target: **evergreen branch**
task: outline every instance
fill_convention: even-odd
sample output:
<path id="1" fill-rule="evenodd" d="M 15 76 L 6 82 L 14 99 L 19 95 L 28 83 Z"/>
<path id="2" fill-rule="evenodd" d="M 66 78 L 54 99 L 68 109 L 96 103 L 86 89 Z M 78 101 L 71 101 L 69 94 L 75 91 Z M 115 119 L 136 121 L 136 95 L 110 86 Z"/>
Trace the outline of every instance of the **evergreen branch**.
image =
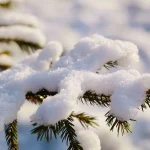
<path id="1" fill-rule="evenodd" d="M 77 141 L 77 136 L 74 128 L 74 124 L 72 122 L 74 121 L 71 115 L 68 119 L 64 120 L 63 119 L 64 126 L 61 128 L 60 133 L 62 141 L 63 141 L 65 140 L 68 147 L 67 150 L 83 150 L 83 149 L 80 144 L 78 140 Z"/>
<path id="2" fill-rule="evenodd" d="M 86 103 L 86 104 L 90 103 L 91 105 L 95 105 L 99 106 L 106 107 L 110 105 L 110 95 L 108 95 L 108 96 L 103 94 L 99 95 L 91 91 L 87 91 L 83 96 L 84 97 L 80 97 L 79 100 L 81 100 L 82 103 Z"/>
<path id="3" fill-rule="evenodd" d="M 12 66 L 4 64 L 0 64 L 0 71 L 3 70 L 4 70 L 8 69 Z"/>
<path id="4" fill-rule="evenodd" d="M 8 150 L 18 150 L 19 149 L 18 144 L 18 137 L 17 124 L 17 120 L 16 120 L 11 123 L 7 125 L 5 125 L 5 136 L 8 147 Z"/>
<path id="5" fill-rule="evenodd" d="M 0 37 L 0 42 L 3 43 L 8 43 L 8 44 L 13 41 L 17 43 L 22 50 L 28 52 L 34 51 L 38 49 L 41 49 L 43 47 L 37 43 L 29 42 L 27 42 L 22 39 L 1 39 Z"/>
<path id="6" fill-rule="evenodd" d="M 41 104 L 43 102 L 44 98 L 42 96 L 38 95 L 35 94 L 30 91 L 26 94 L 26 99 L 30 102 L 34 103 L 35 104 Z"/>
<path id="7" fill-rule="evenodd" d="M 119 136 L 120 133 L 120 131 L 123 136 L 125 132 L 128 132 L 126 133 L 131 132 L 130 125 L 127 121 L 123 121 L 119 120 L 113 115 L 109 112 L 108 112 L 104 115 L 107 117 L 106 121 L 108 126 L 111 127 L 110 130 L 111 131 L 113 131 L 116 126 L 118 134 Z M 136 120 L 130 119 L 131 121 L 135 121 Z"/>
<path id="8" fill-rule="evenodd" d="M 62 126 L 63 126 L 62 121 L 61 121 L 59 122 L 54 126 L 52 125 L 46 126 L 42 125 L 38 126 L 37 125 L 36 123 L 32 125 L 35 127 L 35 128 L 31 130 L 31 134 L 37 134 L 37 140 L 40 140 L 41 141 L 44 137 L 48 143 L 54 136 L 56 138 L 59 131 Z"/>
<path id="9" fill-rule="evenodd" d="M 7 24 L 2 23 L 1 22 L 0 27 L 4 27 L 17 26 L 24 26 L 28 27 L 35 28 L 35 26 L 31 24 L 25 24 L 21 23 Z"/>
<path id="10" fill-rule="evenodd" d="M 105 68 L 109 70 L 110 68 L 115 67 L 119 64 L 118 63 L 117 61 L 112 62 L 114 61 L 110 61 L 105 64 L 104 65 Z"/>
<path id="11" fill-rule="evenodd" d="M 15 40 L 15 42 L 19 45 L 22 50 L 27 52 L 36 51 L 37 49 L 41 49 L 43 47 L 37 43 L 24 42 L 24 41 L 19 40 Z"/>
<path id="12" fill-rule="evenodd" d="M 47 125 L 49 126 L 43 125 L 37 126 L 37 125 L 36 123 L 32 124 L 34 127 L 35 128 L 31 130 L 31 134 L 37 134 L 37 140 L 40 140 L 40 142 L 43 138 L 46 139 L 47 143 L 48 142 L 54 137 L 56 138 L 59 133 L 60 133 L 61 129 L 64 125 L 63 121 L 64 120 L 60 121 L 57 123 L 55 124 L 57 125 Z"/>
<path id="13" fill-rule="evenodd" d="M 11 56 L 12 55 L 10 51 L 5 50 L 5 51 L 0 52 L 0 55 L 6 55 Z"/>
<path id="14" fill-rule="evenodd" d="M 96 118 L 92 116 L 89 116 L 83 112 L 84 113 L 75 114 L 74 112 L 70 115 L 73 117 L 77 119 L 78 119 L 78 120 L 84 128 L 88 128 L 89 126 L 96 127 L 94 126 L 99 126 L 97 122 L 96 123 Z"/>
<path id="15" fill-rule="evenodd" d="M 44 138 L 48 141 L 49 141 L 54 137 L 56 138 L 59 133 L 63 142 L 65 139 L 67 146 L 68 144 L 68 149 L 66 150 L 83 150 L 78 140 L 77 141 L 77 136 L 75 131 L 73 121 L 75 120 L 72 118 L 77 118 L 80 122 L 81 124 L 84 128 L 90 126 L 98 126 L 98 124 L 94 121 L 96 120 L 94 117 L 86 115 L 87 114 L 83 113 L 76 114 L 73 112 L 68 118 L 60 121 L 55 125 L 51 125 L 45 126 L 43 125 L 37 126 L 37 124 L 33 124 L 34 128 L 31 131 L 32 134 L 37 134 L 37 140 L 41 140 Z M 35 93 L 32 93 L 30 90 L 26 95 L 26 99 L 34 103 L 39 103 L 40 105 L 47 96 L 58 94 L 56 93 L 58 92 L 50 92 L 44 88 Z"/>
<path id="16" fill-rule="evenodd" d="M 41 104 L 46 97 L 49 96 L 53 96 L 57 94 L 57 92 L 50 92 L 47 90 L 43 88 L 44 89 L 42 89 L 35 93 L 31 92 L 32 91 L 27 92 L 26 97 L 27 100 L 33 103 L 37 104 Z"/>
<path id="17" fill-rule="evenodd" d="M 146 93 L 146 98 L 144 104 L 141 105 L 142 112 L 143 111 L 144 111 L 145 108 L 146 110 L 148 106 L 150 109 L 150 91 L 149 89 Z"/>
<path id="18" fill-rule="evenodd" d="M 57 94 L 59 92 L 53 91 L 48 91 L 48 90 L 43 88 L 43 89 L 40 90 L 35 94 L 43 96 L 45 98 L 48 96 L 53 96 Z"/>
<path id="19" fill-rule="evenodd" d="M 43 125 L 37 126 L 37 124 L 33 124 L 33 125 L 35 128 L 31 130 L 32 135 L 33 134 L 37 134 L 37 140 L 42 140 L 43 138 L 47 140 L 45 141 L 50 141 L 53 137 L 57 138 L 58 135 L 60 135 L 63 142 L 65 139 L 67 146 L 68 144 L 68 149 L 66 150 L 83 150 L 83 149 L 80 145 L 79 141 L 77 140 L 77 136 L 75 132 L 74 125 L 72 122 L 74 121 L 72 117 L 74 116 L 69 115 L 71 116 L 67 118 L 69 119 L 62 120 L 58 122 L 55 126 L 51 125 L 45 126 Z M 35 127 L 36 126 L 38 127 Z"/>
<path id="20" fill-rule="evenodd" d="M 0 3 L 0 7 L 7 8 L 8 8 L 12 7 L 13 3 L 11 0 L 9 1 L 4 3 Z"/>
<path id="21" fill-rule="evenodd" d="M 1 64 L 0 62 L 0 72 L 2 69 L 2 71 L 10 68 L 12 66 L 7 64 L 6 64 L 2 62 Z M 11 52 L 6 50 L 1 52 L 0 51 L 0 56 L 5 55 L 11 56 Z"/>

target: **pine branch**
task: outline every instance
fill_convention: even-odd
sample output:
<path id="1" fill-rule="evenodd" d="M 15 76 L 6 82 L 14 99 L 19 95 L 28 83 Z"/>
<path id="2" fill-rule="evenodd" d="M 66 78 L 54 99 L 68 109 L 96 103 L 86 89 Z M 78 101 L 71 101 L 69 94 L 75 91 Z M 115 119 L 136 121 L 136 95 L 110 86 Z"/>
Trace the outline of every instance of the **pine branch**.
<path id="1" fill-rule="evenodd" d="M 0 55 L 6 55 L 11 56 L 12 55 L 10 51 L 5 50 L 5 51 L 0 52 Z"/>
<path id="2" fill-rule="evenodd" d="M 19 40 L 15 40 L 15 42 L 19 45 L 22 50 L 27 52 L 36 51 L 37 49 L 41 49 L 43 47 L 37 43 L 24 42 L 24 41 Z"/>
<path id="3" fill-rule="evenodd" d="M 31 91 L 27 92 L 26 97 L 27 100 L 33 103 L 37 104 L 41 104 L 46 97 L 49 96 L 53 96 L 57 94 L 57 92 L 51 92 L 43 88 L 44 89 L 40 89 L 38 92 L 34 93 Z"/>
<path id="4" fill-rule="evenodd" d="M 30 91 L 26 94 L 26 99 L 30 102 L 34 103 L 35 104 L 41 104 L 43 101 L 44 99 L 45 98 L 40 95 L 35 94 Z"/>
<path id="5" fill-rule="evenodd" d="M 17 120 L 16 120 L 11 123 L 7 125 L 5 125 L 5 136 L 8 147 L 8 150 L 18 150 L 19 149 L 18 144 L 18 137 L 17 124 Z"/>
<path id="6" fill-rule="evenodd" d="M 74 124 L 71 122 L 73 122 L 73 118 L 71 116 L 67 119 L 62 121 L 64 122 L 64 126 L 61 128 L 60 133 L 62 141 L 64 141 L 65 139 L 67 146 L 69 145 L 70 146 L 66 149 L 69 150 L 83 150 L 83 149 L 80 144 L 78 140 L 77 141 L 77 136 L 74 128 Z"/>
<path id="7" fill-rule="evenodd" d="M 150 91 L 149 89 L 146 93 L 146 98 L 144 104 L 141 105 L 141 108 L 143 112 L 144 110 L 145 109 L 150 108 Z"/>
<path id="8" fill-rule="evenodd" d="M 109 69 L 117 66 L 118 64 L 118 62 L 116 61 L 112 62 L 114 61 L 110 61 L 105 64 L 104 65 L 105 68 L 109 70 Z"/>
<path id="9" fill-rule="evenodd" d="M 13 3 L 11 0 L 9 1 L 4 3 L 0 3 L 0 7 L 7 8 L 8 8 L 12 7 Z"/>
<path id="10" fill-rule="evenodd" d="M 71 117 L 75 117 L 79 119 L 82 125 L 86 126 L 90 125 L 93 126 L 98 124 L 95 122 L 95 118 L 93 117 L 88 116 L 83 113 L 80 114 L 71 114 L 69 118 L 64 120 L 59 121 L 55 126 L 53 125 L 45 126 L 43 125 L 37 126 L 37 123 L 33 124 L 34 128 L 34 129 L 31 130 L 32 135 L 33 134 L 37 134 L 37 140 L 42 140 L 43 138 L 49 141 L 54 137 L 56 138 L 60 133 L 63 142 L 65 139 L 68 146 L 69 145 L 68 149 L 66 150 L 83 150 L 83 149 L 80 145 L 80 144 L 77 139 L 77 136 L 75 132 L 74 126 L 72 122 L 73 122 L 73 118 Z M 36 104 L 41 104 L 46 97 L 52 95 L 52 96 L 58 93 L 56 92 L 49 92 L 49 91 L 45 89 L 42 89 L 35 93 L 32 93 L 30 90 L 26 95 L 26 99 Z"/>
<path id="11" fill-rule="evenodd" d="M 21 39 L 0 39 L 0 42 L 3 43 L 8 43 L 8 44 L 13 41 L 17 43 L 22 50 L 28 52 L 34 51 L 38 49 L 41 49 L 43 47 L 37 43 L 28 42 L 24 41 Z"/>
<path id="12" fill-rule="evenodd" d="M 60 135 L 63 142 L 65 139 L 67 146 L 68 144 L 68 149 L 66 150 L 83 150 L 83 149 L 80 145 L 79 141 L 77 139 L 77 135 L 76 135 L 73 122 L 75 120 L 72 118 L 75 118 L 79 120 L 82 126 L 87 128 L 87 127 L 91 126 L 93 127 L 98 126 L 98 125 L 95 120 L 96 120 L 94 117 L 86 115 L 85 113 L 81 113 L 77 114 L 73 113 L 67 119 L 59 121 L 55 126 L 49 125 L 50 126 L 45 126 L 43 125 L 37 126 L 37 124 L 33 124 L 34 128 L 35 127 L 31 132 L 33 134 L 37 134 L 37 140 L 41 140 L 44 138 L 48 141 L 50 141 L 54 136 L 56 139 L 57 135 Z M 35 93 L 32 93 L 31 91 L 26 94 L 26 99 L 34 103 L 39 103 L 40 105 L 47 96 L 58 94 L 56 93 L 58 92 L 49 92 L 49 91 L 45 89 L 42 89 Z"/>
<path id="13" fill-rule="evenodd" d="M 56 139 L 58 132 L 59 131 L 57 131 L 60 126 L 61 128 L 61 123 L 59 123 L 55 126 L 57 126 L 57 129 L 56 127 L 51 125 L 47 126 L 42 125 L 38 126 L 36 125 L 38 124 L 33 124 L 33 125 L 35 128 L 31 130 L 31 134 L 37 134 L 37 140 L 40 140 L 41 141 L 44 137 L 47 141 L 48 143 L 54 136 Z"/>
<path id="14" fill-rule="evenodd" d="M 77 141 L 77 136 L 75 131 L 73 121 L 74 121 L 73 117 L 74 118 L 78 119 L 81 124 L 84 128 L 88 128 L 90 126 L 94 127 L 99 125 L 96 122 L 96 118 L 91 116 L 89 116 L 84 113 L 75 114 L 74 112 L 67 118 L 69 119 L 62 120 L 60 121 L 55 125 L 44 126 L 44 125 L 37 126 L 37 124 L 33 124 L 34 128 L 31 132 L 32 134 L 36 134 L 37 136 L 37 140 L 40 140 L 45 139 L 48 141 L 49 141 L 54 137 L 56 138 L 59 134 L 61 137 L 62 141 L 64 141 L 65 139 L 67 146 L 68 144 L 68 149 L 66 150 L 83 150 L 78 140 Z M 47 96 L 58 94 L 56 93 L 58 92 L 49 92 L 49 91 L 45 89 L 42 89 L 35 93 L 32 93 L 31 91 L 26 94 L 26 99 L 36 104 L 39 103 L 40 105 Z"/>
<path id="15" fill-rule="evenodd" d="M 92 105 L 96 105 L 106 107 L 110 105 L 110 95 L 107 95 L 109 96 L 103 94 L 101 95 L 97 95 L 96 93 L 89 91 L 88 91 L 82 96 L 84 97 L 80 97 L 79 100 L 81 100 L 82 103 L 86 103 L 86 104 L 90 103 Z M 39 103 L 37 104 L 41 104 L 46 97 L 49 96 L 53 96 L 57 94 L 59 92 L 55 91 L 51 91 L 51 92 L 43 88 L 44 89 L 39 90 L 38 92 L 34 93 L 30 91 L 26 94 L 26 99 L 36 104 Z"/>
<path id="16" fill-rule="evenodd" d="M 2 71 L 10 68 L 12 66 L 4 64 L 0 64 L 0 72 L 2 69 Z"/>
<path id="17" fill-rule="evenodd" d="M 83 103 L 94 105 L 105 107 L 109 106 L 110 104 L 110 95 L 108 95 L 108 96 L 103 94 L 99 95 L 91 91 L 87 91 L 83 96 L 84 97 L 80 97 L 79 100 Z"/>
<path id="18" fill-rule="evenodd" d="M 108 112 L 104 115 L 107 117 L 106 121 L 108 126 L 111 127 L 110 130 L 111 131 L 113 131 L 116 126 L 118 134 L 119 136 L 120 133 L 120 131 L 123 136 L 125 132 L 128 132 L 126 133 L 131 132 L 130 125 L 127 121 L 123 121 L 119 120 L 113 115 L 109 112 Z M 135 121 L 136 120 L 130 119 L 131 121 Z"/>
<path id="19" fill-rule="evenodd" d="M 0 27 L 4 27 L 17 26 L 24 26 L 28 27 L 35 28 L 35 26 L 31 24 L 26 24 L 20 23 L 8 24 L 2 23 L 1 22 Z"/>
<path id="20" fill-rule="evenodd" d="M 34 129 L 31 130 L 31 134 L 37 134 L 37 140 L 41 140 L 40 141 L 44 139 L 46 139 L 47 143 L 48 142 L 54 137 L 56 138 L 58 134 L 59 134 L 61 129 L 64 125 L 63 121 L 64 120 L 60 121 L 55 125 L 47 125 L 49 126 L 43 125 L 39 125 L 39 127 L 36 123 L 32 124 L 34 128 Z"/>
<path id="21" fill-rule="evenodd" d="M 4 63 L 0 63 L 0 72 L 2 69 L 2 71 L 10 68 L 12 66 Z M 5 50 L 5 51 L 0 52 L 0 56 L 5 55 L 11 56 L 12 55 L 10 51 Z"/>
<path id="22" fill-rule="evenodd" d="M 54 137 L 56 138 L 59 134 L 61 137 L 62 141 L 64 141 L 65 140 L 67 145 L 69 145 L 68 149 L 66 150 L 83 150 L 83 149 L 80 145 L 80 144 L 77 139 L 77 136 L 75 132 L 74 126 L 72 122 L 73 122 L 73 119 L 71 115 L 68 119 L 62 120 L 58 122 L 55 126 L 49 125 L 50 126 L 45 126 L 43 125 L 37 126 L 37 124 L 33 124 L 33 125 L 35 128 L 32 130 L 31 131 L 32 134 L 37 134 L 37 140 L 42 140 L 43 138 L 47 140 L 48 141 L 49 141 Z M 37 127 L 35 127 L 36 125 Z"/>
<path id="23" fill-rule="evenodd" d="M 94 126 L 99 126 L 97 122 L 96 123 L 96 118 L 92 116 L 90 116 L 84 113 L 85 112 L 77 114 L 75 114 L 74 112 L 70 115 L 73 117 L 77 119 L 78 119 L 78 120 L 84 128 L 88 128 L 89 126 L 96 127 Z"/>

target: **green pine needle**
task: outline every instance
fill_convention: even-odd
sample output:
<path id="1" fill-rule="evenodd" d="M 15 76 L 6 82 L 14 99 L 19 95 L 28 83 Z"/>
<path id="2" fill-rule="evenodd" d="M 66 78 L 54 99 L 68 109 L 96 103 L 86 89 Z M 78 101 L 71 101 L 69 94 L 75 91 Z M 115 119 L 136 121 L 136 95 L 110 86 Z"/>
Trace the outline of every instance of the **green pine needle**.
<path id="1" fill-rule="evenodd" d="M 8 44 L 13 41 L 14 42 L 16 42 L 19 46 L 21 49 L 22 50 L 26 52 L 30 52 L 34 51 L 38 49 L 41 49 L 43 47 L 37 43 L 27 42 L 22 39 L 1 39 L 0 37 L 0 42 L 3 43 L 8 43 Z"/>
<path id="2" fill-rule="evenodd" d="M 33 124 L 33 125 L 35 128 L 31 130 L 31 134 L 37 134 L 37 140 L 39 141 L 40 139 L 40 142 L 43 138 L 47 140 L 49 142 L 54 136 L 56 139 L 57 133 L 55 127 L 56 126 L 45 126 L 43 125 L 37 126 L 37 124 Z"/>
<path id="3" fill-rule="evenodd" d="M 18 150 L 19 149 L 18 146 L 18 137 L 17 124 L 17 120 L 16 120 L 11 123 L 7 125 L 5 125 L 5 136 L 8 147 L 8 150 Z"/>
<path id="4" fill-rule="evenodd" d="M 113 131 L 116 126 L 118 134 L 119 136 L 120 133 L 120 131 L 123 136 L 126 131 L 127 133 L 131 132 L 130 125 L 127 121 L 123 121 L 119 120 L 109 112 L 108 112 L 104 115 L 107 117 L 106 121 L 108 126 L 110 127 L 110 131 Z M 130 119 L 131 121 L 135 121 L 136 120 Z"/>
<path id="5" fill-rule="evenodd" d="M 145 109 L 150 108 L 150 91 L 149 89 L 146 93 L 146 98 L 144 104 L 141 105 L 141 108 L 143 112 L 144 110 Z"/>
<path id="6" fill-rule="evenodd" d="M 1 62 L 0 67 L 0 71 L 2 71 L 10 68 L 11 66 L 6 64 L 2 64 Z"/>
<path id="7" fill-rule="evenodd" d="M 0 3 L 0 7 L 7 8 L 8 8 L 12 7 L 13 3 L 12 0 L 9 1 L 4 3 Z"/>
<path id="8" fill-rule="evenodd" d="M 0 55 L 6 55 L 11 56 L 12 55 L 10 51 L 6 50 L 5 50 L 1 52 L 0 51 Z"/>
<path id="9" fill-rule="evenodd" d="M 90 91 L 88 91 L 82 96 L 84 97 L 80 97 L 79 100 L 83 103 L 89 104 L 88 103 L 91 105 L 95 105 L 103 107 L 108 107 L 110 104 L 110 95 L 105 95 L 103 94 L 99 95 L 94 92 Z"/>
<path id="10" fill-rule="evenodd" d="M 1 23 L 0 26 L 1 27 L 5 27 L 12 26 L 10 27 L 15 26 L 24 26 L 28 27 L 35 28 L 35 26 L 29 23 L 29 24 L 18 23 L 10 24 L 12 25 L 8 24 L 3 23 L 5 24 Z"/>
<path id="11" fill-rule="evenodd" d="M 112 62 L 114 61 L 110 61 L 105 64 L 104 65 L 105 68 L 109 70 L 109 69 L 117 66 L 118 64 L 118 62 L 116 61 Z"/>
<path id="12" fill-rule="evenodd" d="M 83 149 L 78 140 L 77 141 L 77 136 L 74 128 L 74 124 L 72 122 L 74 121 L 72 117 L 70 116 L 68 119 L 64 120 L 63 119 L 64 126 L 61 128 L 60 133 L 62 141 L 63 141 L 65 140 L 68 147 L 67 150 L 83 150 Z"/>
<path id="13" fill-rule="evenodd" d="M 32 130 L 31 131 L 32 134 L 37 134 L 37 140 L 40 140 L 45 139 L 49 142 L 52 138 L 56 138 L 59 134 L 61 137 L 62 141 L 66 141 L 67 146 L 68 144 L 68 149 L 66 150 L 83 150 L 83 149 L 80 145 L 80 144 L 77 139 L 77 135 L 76 135 L 74 127 L 73 120 L 72 116 L 71 115 L 68 119 L 62 120 L 58 122 L 55 126 L 49 125 L 50 126 L 45 126 L 43 125 L 37 126 L 37 124 L 33 124 L 34 127 L 36 127 Z"/>
<path id="14" fill-rule="evenodd" d="M 84 113 L 85 112 L 77 114 L 73 112 L 71 115 L 73 117 L 77 119 L 78 119 L 78 120 L 80 123 L 84 128 L 89 128 L 87 127 L 91 126 L 95 128 L 97 126 L 99 126 L 97 122 L 96 123 L 96 118 L 92 116 L 90 116 Z"/>
<path id="15" fill-rule="evenodd" d="M 46 141 L 50 141 L 52 138 L 56 138 L 59 134 L 63 142 L 66 141 L 68 148 L 67 150 L 83 150 L 83 149 L 80 144 L 78 140 L 77 139 L 76 130 L 75 132 L 73 121 L 74 123 L 74 118 L 78 119 L 83 127 L 86 128 L 88 128 L 90 126 L 94 127 L 99 125 L 94 121 L 96 120 L 95 117 L 93 117 L 89 116 L 84 113 L 81 113 L 77 114 L 73 112 L 72 113 L 67 119 L 65 119 L 60 121 L 54 126 L 51 125 L 47 126 L 42 125 L 38 126 L 36 125 L 38 124 L 33 124 L 34 128 L 31 132 L 32 134 L 36 134 L 37 136 L 37 140 L 47 139 L 46 140 Z"/>

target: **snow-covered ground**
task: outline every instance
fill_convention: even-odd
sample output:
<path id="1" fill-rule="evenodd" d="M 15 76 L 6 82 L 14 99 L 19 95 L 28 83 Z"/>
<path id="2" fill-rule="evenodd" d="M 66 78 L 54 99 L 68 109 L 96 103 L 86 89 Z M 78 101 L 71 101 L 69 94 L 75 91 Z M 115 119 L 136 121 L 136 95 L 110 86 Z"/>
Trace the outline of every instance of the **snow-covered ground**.
<path id="1" fill-rule="evenodd" d="M 30 13 L 34 15 L 38 18 L 40 22 L 39 26 L 45 34 L 47 38 L 47 41 L 53 40 L 57 40 L 61 42 L 65 50 L 67 51 L 72 48 L 77 41 L 82 37 L 91 35 L 95 33 L 101 34 L 103 36 L 109 37 L 113 39 L 119 39 L 131 41 L 137 45 L 140 51 L 141 61 L 136 67 L 141 73 L 150 72 L 150 49 L 149 51 L 150 43 L 150 19 L 149 21 L 150 13 L 150 0 L 83 0 L 18 0 L 20 4 L 17 7 L 15 11 L 24 12 Z M 149 139 L 150 141 L 150 117 L 149 119 L 150 110 L 146 110 L 144 113 L 142 112 L 138 115 L 137 122 L 133 124 L 132 129 L 133 133 L 122 137 L 121 136 L 117 137 L 117 133 L 109 132 L 109 129 L 106 125 L 104 115 L 107 110 L 102 109 L 99 115 L 101 121 L 100 126 L 100 131 L 97 131 L 100 137 L 101 141 L 102 150 L 149 150 L 150 148 Z M 18 116 L 20 124 L 19 128 L 20 138 L 20 150 L 30 149 L 43 150 L 48 149 L 52 146 L 54 150 L 65 150 L 65 144 L 61 144 L 60 140 L 55 140 L 49 144 L 47 144 L 44 142 L 36 142 L 36 136 L 30 135 L 29 120 L 28 118 L 37 107 L 27 103 L 20 112 Z M 4 141 L 3 132 L 1 137 L 0 135 L 0 149 L 6 150 L 6 146 Z M 94 115 L 98 110 L 96 108 L 92 109 L 91 111 Z"/>

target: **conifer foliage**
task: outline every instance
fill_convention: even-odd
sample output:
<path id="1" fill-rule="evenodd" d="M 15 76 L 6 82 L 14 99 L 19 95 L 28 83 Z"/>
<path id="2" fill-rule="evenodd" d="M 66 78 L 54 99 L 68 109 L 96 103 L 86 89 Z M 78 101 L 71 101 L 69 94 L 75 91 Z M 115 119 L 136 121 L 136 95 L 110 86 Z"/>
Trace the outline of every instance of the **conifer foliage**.
<path id="1" fill-rule="evenodd" d="M 13 122 L 7 125 L 5 125 L 5 129 L 6 139 L 8 145 L 8 149 L 11 150 L 18 150 L 18 135 L 17 124 L 17 120 L 14 120 Z"/>
<path id="2" fill-rule="evenodd" d="M 33 16 L 28 14 L 18 13 L 14 11 L 15 7 L 17 4 L 17 2 L 12 0 L 2 0 L 0 3 L 0 51 L 0 69 L 3 70 L 10 68 L 15 62 L 14 63 L 17 54 L 22 52 L 20 51 L 30 52 L 37 49 L 41 48 L 44 46 L 45 40 L 43 35 L 38 28 L 38 23 L 37 19 Z"/>
<path id="3" fill-rule="evenodd" d="M 18 150 L 17 131 L 17 113 L 26 100 L 30 102 L 34 105 L 38 105 L 38 109 L 36 111 L 31 117 L 31 122 L 33 126 L 31 134 L 37 134 L 37 140 L 42 140 L 44 139 L 49 142 L 53 138 L 60 136 L 62 140 L 68 146 L 67 150 L 88 150 L 89 148 L 96 150 L 100 150 L 100 142 L 98 137 L 95 133 L 91 133 L 93 137 L 89 140 L 94 140 L 94 145 L 88 145 L 89 141 L 85 142 L 83 134 L 76 127 L 77 121 L 84 131 L 90 130 L 91 128 L 100 128 L 97 116 L 93 116 L 89 113 L 84 112 L 84 106 L 87 105 L 101 109 L 104 107 L 110 109 L 106 114 L 106 123 L 112 132 L 116 128 L 119 134 L 131 132 L 129 121 L 135 121 L 135 117 L 140 108 L 144 109 L 150 106 L 149 102 L 150 76 L 149 74 L 141 74 L 136 70 L 130 67 L 139 61 L 138 48 L 132 43 L 124 41 L 107 39 L 99 35 L 94 35 L 92 36 L 81 39 L 66 55 L 62 56 L 63 50 L 62 46 L 59 42 L 53 41 L 49 43 L 42 49 L 35 52 L 13 67 L 0 73 L 0 101 L 0 125 L 1 129 L 5 124 L 6 139 L 9 149 L 13 149 Z M 3 35 L 0 28 L 0 35 L 1 41 L 10 42 L 12 40 L 18 44 L 20 48 L 29 47 L 32 49 L 36 45 L 37 48 L 42 47 L 44 42 L 43 38 L 36 38 L 39 33 L 31 31 L 34 29 L 29 22 L 25 22 L 20 19 L 10 22 L 14 22 L 10 26 L 9 31 L 16 33 L 5 36 Z M 7 34 L 8 26 L 6 23 L 8 20 L 4 19 L 3 26 L 5 21 L 5 30 Z M 27 34 L 21 33 L 23 27 L 25 29 Z M 30 34 L 33 33 L 32 39 L 30 39 Z M 2 54 L 7 53 L 5 50 Z M 27 29 L 24 25 L 28 25 Z"/>
<path id="4" fill-rule="evenodd" d="M 0 2 L 0 52 L 0 71 L 5 70 L 11 67 L 15 63 L 14 61 L 16 57 L 15 55 L 19 53 L 20 53 L 20 56 L 24 54 L 24 53 L 20 51 L 30 52 L 36 50 L 43 47 L 45 42 L 45 40 L 44 36 L 37 27 L 38 20 L 33 16 L 31 15 L 22 14 L 13 12 L 13 9 L 16 3 L 15 1 L 11 0 L 3 0 L 1 1 Z M 19 150 L 18 141 L 17 120 L 15 120 L 9 124 L 5 124 L 5 134 L 8 147 L 9 150 Z M 32 35 L 36 37 L 36 40 L 32 40 L 32 38 L 27 38 Z"/>
<path id="5" fill-rule="evenodd" d="M 1 0 L 0 5 L 0 7 L 5 8 L 10 8 L 13 4 L 12 0 Z"/>

